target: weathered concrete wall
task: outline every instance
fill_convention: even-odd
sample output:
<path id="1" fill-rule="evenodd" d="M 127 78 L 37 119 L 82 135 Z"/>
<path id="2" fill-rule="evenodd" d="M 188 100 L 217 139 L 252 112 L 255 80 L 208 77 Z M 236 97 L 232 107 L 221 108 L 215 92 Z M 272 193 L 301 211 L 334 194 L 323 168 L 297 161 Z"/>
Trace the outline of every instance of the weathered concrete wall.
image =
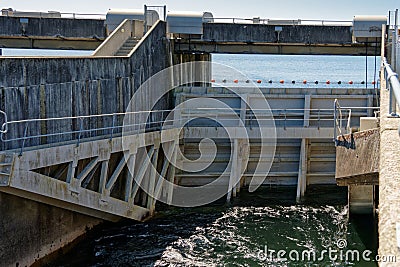
<path id="1" fill-rule="evenodd" d="M 374 197 L 375 193 L 374 190 L 374 185 L 363 185 L 353 184 L 348 186 L 348 200 L 350 212 L 350 215 L 355 214 L 374 214 Z"/>
<path id="2" fill-rule="evenodd" d="M 38 18 L 28 18 L 28 23 L 25 28 L 21 23 L 19 17 L 14 17 L 0 16 L 0 38 L 6 36 L 30 36 L 53 37 L 59 36 L 67 38 L 106 38 L 106 32 L 104 24 L 104 20 L 88 19 L 77 19 L 55 18 L 48 18 L 44 19 Z"/>
<path id="3" fill-rule="evenodd" d="M 101 220 L 68 211 L 3 193 L 0 193 L 0 229 L 1 233 L 0 244 L 0 266 L 30 266 L 37 260 L 47 256 L 61 247 L 65 246 L 100 222 Z"/>
<path id="4" fill-rule="evenodd" d="M 13 58 L 1 57 L 0 62 L 0 109 L 8 113 L 8 121 L 28 119 L 90 115 L 95 114 L 107 114 L 117 112 L 124 112 L 133 94 L 142 83 L 154 74 L 169 66 L 167 43 L 165 39 L 166 29 L 164 22 L 160 22 L 158 25 L 130 58 L 115 58 L 111 57 L 95 58 L 91 57 L 77 58 Z M 79 129 L 79 122 L 75 120 L 49 123 L 29 123 L 28 135 L 42 134 L 52 132 L 65 132 Z M 103 126 L 108 127 L 112 125 L 112 117 L 96 121 L 84 122 L 85 129 Z M 38 139 L 27 141 L 25 145 L 29 146 L 58 141 L 65 141 L 71 139 L 71 136 L 66 136 L 42 140 Z M 11 127 L 7 138 L 22 137 L 24 133 L 24 126 L 20 124 L 17 129 Z M 1 144 L 1 150 L 20 147 L 21 142 Z M 158 107 L 166 109 L 168 105 L 167 100 Z M 109 134 L 105 132 L 96 134 Z"/>
<path id="5" fill-rule="evenodd" d="M 398 262 L 400 258 L 400 253 L 397 242 L 396 235 L 396 223 L 400 223 L 400 200 L 399 196 L 400 184 L 400 139 L 398 130 L 400 119 L 389 116 L 388 102 L 389 104 L 389 93 L 386 86 L 385 79 L 381 79 L 381 88 L 380 133 L 381 137 L 380 146 L 381 147 L 380 154 L 379 192 L 379 223 L 378 227 L 379 237 L 379 249 L 378 254 L 387 256 L 396 254 Z M 398 266 L 400 263 L 381 262 L 379 266 Z"/>
<path id="6" fill-rule="evenodd" d="M 81 58 L 0 58 L 0 109 L 7 112 L 9 120 L 13 120 L 70 116 L 124 112 L 133 94 L 145 80 L 169 65 L 167 43 L 165 39 L 166 31 L 166 23 L 160 22 L 148 37 L 137 49 L 135 54 L 130 58 L 114 58 L 110 57 L 98 58 L 89 57 Z M 72 241 L 85 232 L 87 228 L 99 223 L 98 219 L 87 217 L 79 214 L 16 197 L 0 192 L 0 266 L 25 266 Z M 29 126 L 29 134 L 33 135 L 54 132 L 70 131 L 79 128 L 75 121 L 67 121 L 43 124 L 37 123 Z M 37 139 L 27 142 L 28 146 L 68 140 L 71 136 L 44 139 Z M 84 127 L 92 127 L 111 126 L 111 119 L 94 120 L 86 123 Z M 23 132 L 21 125 L 16 128 L 12 128 L 6 138 L 20 136 Z M 16 142 L 7 144 L 1 143 L 1 150 L 19 147 L 21 143 Z M 161 102 L 158 108 L 166 108 L 168 104 L 167 100 Z"/>
<path id="7" fill-rule="evenodd" d="M 275 30 L 276 25 L 250 24 L 213 23 L 203 23 L 204 30 L 203 39 L 206 40 L 220 42 L 264 42 L 273 43 L 277 42 L 286 43 L 298 43 L 313 44 L 317 43 L 322 44 L 348 44 L 352 43 L 352 34 L 350 26 L 317 26 L 299 25 L 283 26 L 278 38 L 278 34 Z"/>
<path id="8" fill-rule="evenodd" d="M 353 134 L 355 143 L 355 149 L 348 149 L 342 146 L 336 146 L 336 177 L 338 185 L 357 184 L 373 184 L 374 181 L 377 182 L 377 175 L 379 171 L 380 136 L 379 129 L 372 129 Z M 345 135 L 346 142 L 351 142 L 351 138 L 350 135 Z M 338 140 L 343 141 L 341 137 Z"/>

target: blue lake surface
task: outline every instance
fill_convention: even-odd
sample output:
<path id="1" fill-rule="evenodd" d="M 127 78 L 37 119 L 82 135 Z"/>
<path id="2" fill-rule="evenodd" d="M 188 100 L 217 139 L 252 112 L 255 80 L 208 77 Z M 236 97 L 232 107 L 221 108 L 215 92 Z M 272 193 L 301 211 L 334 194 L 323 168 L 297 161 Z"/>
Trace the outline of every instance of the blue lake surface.
<path id="1" fill-rule="evenodd" d="M 374 88 L 372 82 L 378 80 L 381 61 L 380 57 L 376 57 L 376 70 L 375 67 L 375 57 L 371 56 L 367 57 L 363 56 L 327 56 L 305 55 L 239 55 L 215 54 L 211 56 L 213 62 L 229 66 L 241 72 L 253 81 L 262 80 L 261 86 L 271 86 L 275 87 L 284 86 L 284 87 L 291 86 L 299 87 L 306 86 L 316 86 L 314 81 L 318 81 L 318 87 L 344 87 L 348 86 L 366 88 L 362 82 L 366 82 L 369 88 Z M 213 78 L 217 83 L 221 83 L 225 79 L 227 84 L 233 84 L 233 81 L 238 78 L 233 76 L 231 72 L 223 68 L 214 67 L 213 70 Z M 244 84 L 246 80 L 240 79 L 237 85 L 239 86 Z M 283 85 L 278 82 L 281 80 L 285 80 Z M 268 84 L 269 79 L 273 81 L 273 84 Z M 302 84 L 304 80 L 308 81 L 306 85 Z M 348 84 L 349 81 L 353 81 L 353 85 Z M 329 80 L 331 84 L 325 84 Z M 296 82 L 293 86 L 292 81 Z M 338 84 L 339 80 L 343 83 Z"/>

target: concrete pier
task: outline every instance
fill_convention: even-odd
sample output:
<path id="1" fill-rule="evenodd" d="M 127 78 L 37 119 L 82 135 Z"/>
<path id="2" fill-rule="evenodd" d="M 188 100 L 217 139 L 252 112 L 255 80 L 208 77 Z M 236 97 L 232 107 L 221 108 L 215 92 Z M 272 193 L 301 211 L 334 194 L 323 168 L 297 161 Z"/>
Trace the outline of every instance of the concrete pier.
<path id="1" fill-rule="evenodd" d="M 29 266 L 45 257 L 46 257 L 66 246 L 84 234 L 94 226 L 101 223 L 102 220 L 45 204 L 4 193 L 0 193 L 0 226 L 2 238 L 0 238 L 0 257 L 1 261 L 0 266 Z"/>

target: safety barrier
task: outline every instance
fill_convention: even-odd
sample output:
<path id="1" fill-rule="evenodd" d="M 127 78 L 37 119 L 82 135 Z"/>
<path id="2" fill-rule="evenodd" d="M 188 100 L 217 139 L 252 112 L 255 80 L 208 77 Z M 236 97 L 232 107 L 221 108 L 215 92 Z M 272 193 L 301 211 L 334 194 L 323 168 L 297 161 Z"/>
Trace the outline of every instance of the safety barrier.
<path id="1" fill-rule="evenodd" d="M 56 118 L 32 119 L 13 121 L 8 121 L 6 112 L 0 111 L 4 118 L 4 122 L 1 127 L 0 133 L 0 140 L 5 143 L 16 142 L 20 142 L 20 155 L 26 147 L 26 142 L 30 140 L 40 140 L 50 138 L 64 142 L 69 141 L 76 141 L 78 146 L 84 138 L 98 138 L 100 137 L 113 139 L 114 136 L 120 134 L 124 131 L 137 132 L 158 130 L 164 125 L 168 124 L 169 121 L 165 119 L 170 110 L 159 110 L 155 111 L 144 111 L 106 114 Z M 39 130 L 43 124 L 46 128 L 46 133 L 30 134 L 30 129 Z M 63 128 L 59 125 L 69 125 L 71 130 L 48 132 L 55 128 Z M 23 136 L 6 137 L 12 130 L 14 134 L 19 132 L 19 129 L 23 129 Z M 110 126 L 95 127 L 94 126 L 101 122 Z M 128 124 L 123 124 L 125 116 L 128 116 Z M 62 136 L 67 138 L 56 138 Z"/>
<path id="2" fill-rule="evenodd" d="M 238 117 L 243 121 L 245 126 L 250 128 L 275 125 L 285 129 L 291 127 L 303 127 L 306 119 L 308 127 L 331 127 L 333 121 L 336 141 L 336 129 L 340 129 L 338 134 L 342 135 L 343 121 L 346 116 L 347 120 L 346 130 L 350 131 L 350 120 L 352 116 L 365 116 L 365 110 L 379 108 L 357 107 L 350 107 L 342 109 L 336 100 L 334 109 L 277 109 L 265 110 L 257 109 L 205 108 L 191 108 L 168 110 L 144 111 L 107 114 L 69 117 L 8 121 L 6 112 L 0 111 L 4 118 L 0 131 L 0 138 L 3 143 L 19 142 L 20 155 L 27 146 L 26 142 L 33 139 L 40 140 L 51 138 L 65 142 L 65 138 L 56 138 L 62 136 L 67 136 L 67 141 L 72 141 L 79 145 L 84 139 L 105 138 L 112 140 L 114 136 L 120 135 L 123 131 L 129 134 L 152 131 L 168 128 L 181 127 L 214 127 L 237 126 Z M 205 119 L 214 120 L 215 124 L 211 122 L 199 124 L 195 119 Z M 69 125 L 69 130 L 61 130 L 60 125 Z M 43 125 L 46 129 L 46 133 L 39 132 Z M 50 146 L 60 142 L 45 143 Z M 356 109 L 362 112 L 351 112 Z M 99 120 L 102 126 L 98 128 Z M 246 117 L 239 117 L 244 113 Z M 22 133 L 19 129 L 23 129 Z"/>
<path id="3" fill-rule="evenodd" d="M 354 115 L 354 111 L 352 110 L 360 109 L 360 107 L 341 107 L 339 103 L 338 99 L 335 99 L 334 104 L 334 114 L 333 127 L 334 131 L 333 136 L 333 141 L 335 142 L 335 146 L 345 146 L 343 147 L 354 149 L 355 145 L 352 133 L 351 120 Z M 363 107 L 363 109 L 370 109 L 374 110 L 376 118 L 380 112 L 380 107 Z M 351 140 L 348 142 L 344 136 L 349 134 L 351 135 Z"/>
<path id="4" fill-rule="evenodd" d="M 323 26 L 351 26 L 353 21 L 339 20 L 321 20 L 303 19 L 287 20 L 265 19 L 257 17 L 253 18 L 223 17 L 217 17 L 212 19 L 214 20 L 206 23 L 222 23 L 245 24 L 256 24 L 275 25 L 279 25 L 283 26 L 285 25 L 289 26 L 298 25 Z"/>
<path id="5" fill-rule="evenodd" d="M 384 75 L 386 82 L 387 89 L 388 89 L 390 94 L 389 101 L 389 114 L 392 116 L 398 117 L 398 115 L 396 112 L 396 107 L 400 102 L 400 85 L 398 77 L 398 74 L 393 71 L 390 64 L 387 63 L 387 59 L 383 58 L 382 62 L 384 71 Z"/>

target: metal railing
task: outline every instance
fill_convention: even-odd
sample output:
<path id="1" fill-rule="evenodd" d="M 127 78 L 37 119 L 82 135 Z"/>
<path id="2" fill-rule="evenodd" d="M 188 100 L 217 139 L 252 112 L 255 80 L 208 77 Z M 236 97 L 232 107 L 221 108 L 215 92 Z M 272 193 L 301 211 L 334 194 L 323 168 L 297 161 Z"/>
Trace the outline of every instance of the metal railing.
<path id="1" fill-rule="evenodd" d="M 352 132 L 351 129 L 351 123 L 352 109 L 350 108 L 342 108 L 339 103 L 338 99 L 335 99 L 334 104 L 334 134 L 333 139 L 336 144 L 338 143 L 337 135 L 344 136 L 344 134 L 349 134 Z M 346 127 L 343 127 L 344 123 L 346 124 Z M 344 133 L 344 130 L 346 130 L 346 133 Z"/>
<path id="2" fill-rule="evenodd" d="M 41 140 L 45 140 L 45 144 L 49 145 L 53 143 L 72 141 L 76 141 L 77 146 L 81 143 L 83 139 L 100 137 L 112 139 L 118 134 L 121 134 L 123 129 L 130 133 L 137 133 L 145 131 L 158 130 L 164 125 L 168 124 L 170 121 L 166 120 L 166 115 L 170 113 L 170 110 L 158 110 L 154 111 L 146 111 L 118 113 L 57 118 L 31 119 L 12 121 L 7 121 L 7 113 L 0 111 L 3 116 L 4 123 L 2 125 L 0 131 L 0 140 L 4 143 L 19 142 L 20 155 L 22 154 L 28 141 L 36 140 L 35 145 L 40 145 Z M 124 120 L 125 116 L 130 116 L 126 122 L 129 122 L 124 124 Z M 46 133 L 40 133 L 44 127 Z M 18 135 L 22 129 L 23 135 Z M 10 133 L 13 137 L 9 137 Z M 53 128 L 56 131 L 52 132 Z"/>
<path id="3" fill-rule="evenodd" d="M 334 104 L 334 122 L 333 129 L 334 127 L 333 139 L 334 143 L 335 141 L 335 146 L 343 146 L 347 148 L 355 149 L 355 145 L 352 133 L 353 133 L 352 124 L 352 118 L 355 118 L 354 110 L 361 109 L 365 109 L 374 111 L 375 118 L 380 114 L 380 107 L 341 107 L 339 103 L 338 99 L 335 99 Z M 351 141 L 349 142 L 346 140 L 345 135 L 351 134 Z"/>
<path id="4" fill-rule="evenodd" d="M 36 12 L 10 10 L 2 10 L 2 12 L 0 16 L 24 18 L 58 18 L 79 19 L 94 19 L 105 20 L 106 16 L 106 14 L 85 13 L 59 12 L 55 11 L 43 12 Z"/>
<path id="5" fill-rule="evenodd" d="M 366 107 L 341 108 L 336 100 L 334 109 L 242 109 L 222 108 L 191 108 L 168 110 L 144 111 L 68 117 L 8 121 L 6 112 L 0 111 L 3 122 L 0 131 L 0 140 L 4 143 L 12 143 L 18 148 L 21 155 L 27 146 L 50 145 L 71 141 L 79 145 L 84 139 L 93 140 L 93 138 L 107 138 L 112 139 L 123 132 L 127 134 L 132 134 L 158 130 L 163 128 L 190 127 L 235 127 L 241 125 L 251 128 L 276 126 L 285 128 L 296 127 L 312 127 L 316 128 L 325 127 L 331 128 L 334 121 L 335 133 L 337 125 L 341 135 L 345 118 L 347 122 L 346 128 L 349 132 L 352 116 L 365 116 L 370 108 Z M 358 113 L 350 111 L 353 109 L 360 109 Z M 239 120 L 244 124 L 239 124 Z M 207 119 L 212 121 L 203 121 Z"/>
<path id="6" fill-rule="evenodd" d="M 65 13 L 63 12 L 59 14 L 61 14 L 61 18 L 79 19 L 94 19 L 105 20 L 106 18 L 106 14 L 102 14 L 84 13 Z"/>
<path id="7" fill-rule="evenodd" d="M 389 115 L 394 117 L 398 117 L 398 115 L 396 112 L 396 107 L 400 102 L 400 85 L 398 77 L 398 74 L 393 71 L 390 64 L 388 64 L 386 58 L 383 58 L 382 61 L 384 72 L 384 78 L 385 76 L 387 90 L 389 90 Z"/>
<path id="8" fill-rule="evenodd" d="M 286 25 L 290 26 L 297 25 L 324 26 L 351 26 L 353 21 L 339 20 L 319 20 L 305 19 L 307 20 L 299 19 L 290 20 L 280 19 L 265 19 L 257 17 L 253 18 L 223 17 L 217 17 L 212 20 L 205 23 L 222 23 L 245 24 L 253 24 L 276 25 L 281 26 Z"/>

